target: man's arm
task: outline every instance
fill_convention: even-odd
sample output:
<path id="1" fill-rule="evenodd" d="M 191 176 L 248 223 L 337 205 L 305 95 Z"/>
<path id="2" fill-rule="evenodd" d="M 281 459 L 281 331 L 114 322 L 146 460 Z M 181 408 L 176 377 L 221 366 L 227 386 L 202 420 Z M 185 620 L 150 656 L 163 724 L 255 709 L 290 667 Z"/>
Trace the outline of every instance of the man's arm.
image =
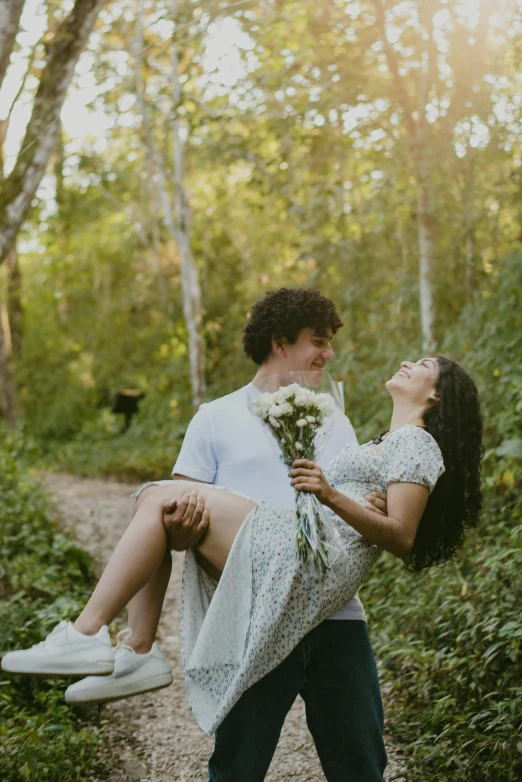
<path id="1" fill-rule="evenodd" d="M 212 483 L 214 478 L 217 467 L 212 439 L 212 428 L 210 423 L 207 405 L 202 405 L 190 422 L 184 437 L 182 445 L 172 472 L 173 479 L 193 482 Z M 197 534 L 198 528 L 201 521 L 204 509 L 198 501 L 197 487 L 185 494 L 176 507 L 170 507 L 168 512 L 165 516 L 164 521 L 169 537 L 170 547 L 175 550 L 182 551 L 195 545 L 202 536 Z"/>
<path id="2" fill-rule="evenodd" d="M 173 479 L 203 483 L 212 483 L 217 469 L 210 418 L 206 405 L 202 405 L 189 424 L 177 459 L 173 469 Z M 176 506 L 170 506 L 164 516 L 164 522 L 167 532 L 171 549 L 182 551 L 195 546 L 202 538 L 208 526 L 208 513 L 204 519 L 205 510 L 203 497 L 198 497 L 197 486 L 193 490 L 187 492 Z"/>
<path id="3" fill-rule="evenodd" d="M 189 424 L 182 445 L 172 472 L 174 478 L 213 484 L 217 470 L 217 460 L 214 445 L 212 418 L 207 404 L 201 406 Z"/>

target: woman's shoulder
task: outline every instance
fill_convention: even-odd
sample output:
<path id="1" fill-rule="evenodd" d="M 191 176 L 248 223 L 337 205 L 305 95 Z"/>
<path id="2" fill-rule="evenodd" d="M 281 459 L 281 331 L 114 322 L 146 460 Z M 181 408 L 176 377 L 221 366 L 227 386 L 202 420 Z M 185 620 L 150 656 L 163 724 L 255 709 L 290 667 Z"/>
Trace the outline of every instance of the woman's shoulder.
<path id="1" fill-rule="evenodd" d="M 390 434 L 385 441 L 386 446 L 383 450 L 383 469 L 387 485 L 391 483 L 419 483 L 427 487 L 431 492 L 445 469 L 441 451 L 434 437 L 422 428 L 414 425 L 405 424 Z"/>
<path id="2" fill-rule="evenodd" d="M 394 451 L 402 447 L 410 449 L 414 449 L 423 450 L 434 453 L 440 453 L 440 448 L 434 437 L 422 427 L 412 424 L 403 424 L 386 437 L 383 444 L 388 452 Z"/>

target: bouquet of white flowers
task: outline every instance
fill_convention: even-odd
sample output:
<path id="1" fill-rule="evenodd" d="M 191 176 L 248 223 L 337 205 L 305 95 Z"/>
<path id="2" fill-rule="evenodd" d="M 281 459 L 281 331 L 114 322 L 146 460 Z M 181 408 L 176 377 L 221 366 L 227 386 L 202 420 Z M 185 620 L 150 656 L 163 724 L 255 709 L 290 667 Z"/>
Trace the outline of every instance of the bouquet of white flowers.
<path id="1" fill-rule="evenodd" d="M 313 461 L 318 457 L 332 429 L 336 404 L 331 389 L 336 388 L 328 376 L 331 385 L 328 393 L 318 393 L 302 383 L 307 381 L 306 375 L 311 375 L 313 380 L 319 373 L 290 373 L 297 374 L 301 382 L 282 385 L 274 392 L 264 392 L 252 400 L 253 410 L 267 425 L 279 444 L 281 460 L 290 468 L 296 459 L 304 458 Z M 325 513 L 322 505 L 314 495 L 296 490 L 297 544 L 297 553 L 303 564 L 314 567 L 323 575 L 341 551 L 337 542 L 337 531 Z M 275 376 L 268 378 L 273 388 Z M 312 384 L 318 387 L 319 381 Z"/>

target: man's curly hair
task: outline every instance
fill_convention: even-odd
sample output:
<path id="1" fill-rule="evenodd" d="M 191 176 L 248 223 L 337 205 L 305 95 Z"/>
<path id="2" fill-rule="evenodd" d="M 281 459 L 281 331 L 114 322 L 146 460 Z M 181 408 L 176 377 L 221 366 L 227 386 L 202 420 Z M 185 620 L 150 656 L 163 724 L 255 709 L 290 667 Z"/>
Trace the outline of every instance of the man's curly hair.
<path id="1" fill-rule="evenodd" d="M 343 324 L 333 302 L 314 289 L 294 288 L 280 288 L 269 292 L 253 306 L 243 333 L 243 343 L 245 354 L 260 366 L 268 357 L 272 350 L 272 337 L 279 343 L 285 338 L 291 345 L 295 343 L 303 329 L 310 328 L 319 336 L 325 336 L 330 329 L 333 335 Z"/>

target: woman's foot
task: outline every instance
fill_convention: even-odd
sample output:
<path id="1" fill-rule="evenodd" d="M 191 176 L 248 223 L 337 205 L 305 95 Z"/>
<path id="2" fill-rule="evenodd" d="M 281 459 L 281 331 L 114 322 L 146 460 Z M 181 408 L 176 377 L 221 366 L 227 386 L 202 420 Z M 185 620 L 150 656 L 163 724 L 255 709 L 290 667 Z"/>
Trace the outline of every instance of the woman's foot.
<path id="1" fill-rule="evenodd" d="M 3 656 L 1 666 L 4 671 L 23 674 L 57 676 L 86 675 L 91 674 L 106 675 L 111 674 L 114 668 L 114 655 L 107 626 L 102 626 L 96 634 L 86 635 L 76 630 L 71 622 L 61 621 L 46 638 L 43 642 L 35 645 L 28 649 L 9 652 Z"/>
<path id="2" fill-rule="evenodd" d="M 118 633 L 118 642 L 115 652 L 115 663 L 113 673 L 109 676 L 90 676 L 69 686 L 65 693 L 65 699 L 68 704 L 99 703 L 130 697 L 142 693 L 168 686 L 173 682 L 172 672 L 156 642 L 148 652 L 141 654 L 136 653 L 133 648 L 125 643 L 130 637 L 132 631 L 128 628 Z"/>

